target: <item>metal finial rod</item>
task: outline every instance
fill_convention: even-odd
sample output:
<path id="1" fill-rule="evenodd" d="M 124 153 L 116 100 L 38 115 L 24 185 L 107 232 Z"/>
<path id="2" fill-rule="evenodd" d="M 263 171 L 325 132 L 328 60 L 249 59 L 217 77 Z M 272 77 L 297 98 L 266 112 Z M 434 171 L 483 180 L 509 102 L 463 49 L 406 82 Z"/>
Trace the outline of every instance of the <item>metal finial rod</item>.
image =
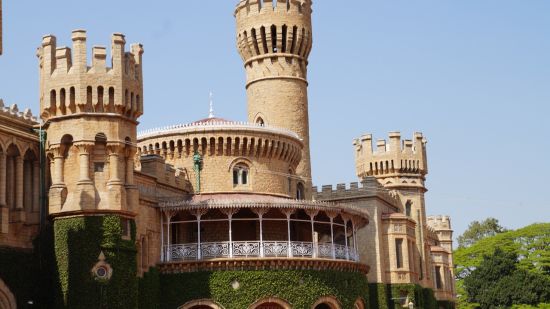
<path id="1" fill-rule="evenodd" d="M 210 94 L 209 104 L 210 104 L 209 114 L 208 118 L 214 118 L 215 116 L 214 117 L 213 101 L 213 94 L 211 91 Z"/>

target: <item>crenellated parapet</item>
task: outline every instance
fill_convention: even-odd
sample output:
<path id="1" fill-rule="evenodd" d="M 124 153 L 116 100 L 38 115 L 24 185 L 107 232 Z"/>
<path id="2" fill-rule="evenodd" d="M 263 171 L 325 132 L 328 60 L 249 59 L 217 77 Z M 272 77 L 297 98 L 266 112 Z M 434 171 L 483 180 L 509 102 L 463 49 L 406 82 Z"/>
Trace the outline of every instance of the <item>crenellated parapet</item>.
<path id="1" fill-rule="evenodd" d="M 74 30 L 72 34 L 73 47 L 58 47 L 56 37 L 52 35 L 44 36 L 37 54 L 40 62 L 40 97 L 41 117 L 45 120 L 59 117 L 85 113 L 92 113 L 115 114 L 134 120 L 143 114 L 143 90 L 142 61 L 143 47 L 139 44 L 132 45 L 130 51 L 125 50 L 126 41 L 123 34 L 112 34 L 111 65 L 107 66 L 107 49 L 102 46 L 93 46 L 90 66 L 87 59 L 86 30 Z"/>
<path id="2" fill-rule="evenodd" d="M 371 134 L 363 135 L 362 138 L 354 140 L 357 176 L 361 178 L 369 176 L 373 176 L 380 180 L 388 180 L 388 184 L 422 186 L 425 176 L 428 172 L 426 152 L 426 146 L 427 142 L 421 133 L 415 133 L 412 140 L 402 140 L 400 132 L 391 132 L 389 135 L 389 143 L 385 140 L 378 140 L 373 148 L 373 138 Z"/>
<path id="3" fill-rule="evenodd" d="M 375 196 L 385 201 L 389 204 L 395 206 L 395 209 L 399 209 L 400 201 L 399 197 L 395 192 L 385 188 L 372 177 L 367 177 L 360 182 L 362 183 L 353 182 L 348 185 L 344 183 L 337 184 L 335 189 L 332 185 L 323 185 L 320 189 L 316 186 L 312 188 L 314 200 L 324 201 L 345 200 L 368 196 Z"/>
<path id="4" fill-rule="evenodd" d="M 17 104 L 13 104 L 10 106 L 5 106 L 4 101 L 0 98 L 0 114 L 10 118 L 18 120 L 32 126 L 38 123 L 38 118 L 33 115 L 31 110 L 28 108 L 23 111 L 20 110 Z"/>
<path id="5" fill-rule="evenodd" d="M 450 252 L 452 252 L 453 244 L 452 245 L 453 240 L 452 238 L 453 232 L 451 224 L 450 217 L 448 216 L 444 216 L 438 215 L 440 216 L 427 216 L 427 226 L 433 230 L 441 246 Z"/>
<path id="6" fill-rule="evenodd" d="M 237 22 L 237 46 L 245 65 L 248 78 L 247 85 L 271 77 L 285 77 L 300 80 L 307 83 L 307 60 L 312 47 L 311 1 L 283 0 L 248 0 L 240 2 L 236 9 L 235 15 Z"/>

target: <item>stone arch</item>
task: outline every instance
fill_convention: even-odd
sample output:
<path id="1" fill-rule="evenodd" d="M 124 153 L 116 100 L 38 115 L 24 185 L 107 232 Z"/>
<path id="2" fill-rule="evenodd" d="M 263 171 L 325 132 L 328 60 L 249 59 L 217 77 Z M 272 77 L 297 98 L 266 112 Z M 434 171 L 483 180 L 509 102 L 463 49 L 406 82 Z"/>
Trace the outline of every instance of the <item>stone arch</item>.
<path id="1" fill-rule="evenodd" d="M 353 308 L 354 309 L 365 309 L 365 305 L 363 300 L 360 296 L 355 302 Z"/>
<path id="2" fill-rule="evenodd" d="M 178 308 L 179 309 L 224 309 L 221 305 L 209 299 L 201 299 L 197 300 L 194 300 L 186 303 Z"/>
<path id="3" fill-rule="evenodd" d="M 7 309 L 16 309 L 17 307 L 16 300 L 14 296 L 8 287 L 1 278 L 0 280 L 0 308 Z"/>
<path id="4" fill-rule="evenodd" d="M 231 172 L 234 167 L 239 164 L 243 164 L 248 166 L 251 169 L 249 170 L 254 170 L 256 173 L 256 169 L 252 161 L 244 157 L 239 157 L 237 158 L 236 158 L 229 163 L 227 167 L 228 172 Z"/>
<path id="5" fill-rule="evenodd" d="M 253 120 L 255 124 L 260 125 L 267 125 L 267 119 L 265 115 L 263 113 L 259 112 L 254 116 Z"/>
<path id="6" fill-rule="evenodd" d="M 270 309 L 274 308 L 287 309 L 291 309 L 292 307 L 288 302 L 280 298 L 274 297 L 270 297 L 266 298 L 263 298 L 250 305 L 248 309 L 261 309 L 265 307 Z"/>
<path id="7" fill-rule="evenodd" d="M 336 298 L 332 296 L 326 296 L 319 298 L 312 307 L 312 309 L 342 309 L 341 305 L 340 304 Z"/>

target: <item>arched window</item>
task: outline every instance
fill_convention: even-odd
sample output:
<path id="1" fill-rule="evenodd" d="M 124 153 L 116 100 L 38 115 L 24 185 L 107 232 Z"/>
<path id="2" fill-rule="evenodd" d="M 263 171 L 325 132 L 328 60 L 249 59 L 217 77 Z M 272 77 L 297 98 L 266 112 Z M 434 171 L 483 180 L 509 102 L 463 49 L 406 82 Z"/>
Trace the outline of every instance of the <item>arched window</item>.
<path id="1" fill-rule="evenodd" d="M 256 119 L 256 123 L 261 126 L 264 126 L 265 124 L 264 120 L 262 119 L 264 118 L 259 117 Z"/>
<path id="2" fill-rule="evenodd" d="M 233 182 L 234 186 L 244 186 L 249 184 L 249 167 L 243 164 L 237 164 L 233 169 Z"/>
<path id="3" fill-rule="evenodd" d="M 406 216 L 410 217 L 411 215 L 411 211 L 412 203 L 409 199 L 406 203 L 405 208 Z"/>
<path id="4" fill-rule="evenodd" d="M 301 200 L 303 200 L 305 197 L 305 192 L 303 183 L 298 183 L 297 186 L 296 195 L 296 199 Z"/>

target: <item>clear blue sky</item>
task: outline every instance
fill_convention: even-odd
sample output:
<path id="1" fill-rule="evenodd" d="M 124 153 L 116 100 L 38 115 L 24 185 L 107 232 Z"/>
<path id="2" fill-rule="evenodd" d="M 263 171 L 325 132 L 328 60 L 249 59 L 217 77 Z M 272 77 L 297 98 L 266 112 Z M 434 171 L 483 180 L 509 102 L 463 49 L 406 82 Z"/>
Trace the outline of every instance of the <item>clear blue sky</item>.
<path id="1" fill-rule="evenodd" d="M 550 138 L 550 0 L 513 0 L 422 0 L 338 1 L 316 0 L 314 4 L 314 46 L 309 65 L 311 137 L 314 183 L 318 185 L 355 181 L 352 140 L 367 132 L 375 134 L 375 138 L 385 138 L 388 131 L 399 130 L 409 137 L 415 131 L 422 131 L 428 139 L 429 168 L 427 202 L 429 214 L 451 214 L 457 236 L 472 220 L 495 216 L 505 227 L 516 228 L 537 221 L 550 221 Z M 216 115 L 235 120 L 246 120 L 246 102 L 242 64 L 235 48 L 233 9 L 238 0 L 190 1 L 101 0 L 91 1 L 34 1 L 4 0 L 4 54 L 0 59 L 0 96 L 7 102 L 38 111 L 38 67 L 35 53 L 43 34 L 57 34 L 59 45 L 69 45 L 72 29 L 84 28 L 88 30 L 88 45 L 110 45 L 110 33 L 124 32 L 128 42 L 144 43 L 145 114 L 141 119 L 142 129 L 171 124 L 184 123 L 206 117 L 208 110 L 208 92 L 214 90 Z"/>

